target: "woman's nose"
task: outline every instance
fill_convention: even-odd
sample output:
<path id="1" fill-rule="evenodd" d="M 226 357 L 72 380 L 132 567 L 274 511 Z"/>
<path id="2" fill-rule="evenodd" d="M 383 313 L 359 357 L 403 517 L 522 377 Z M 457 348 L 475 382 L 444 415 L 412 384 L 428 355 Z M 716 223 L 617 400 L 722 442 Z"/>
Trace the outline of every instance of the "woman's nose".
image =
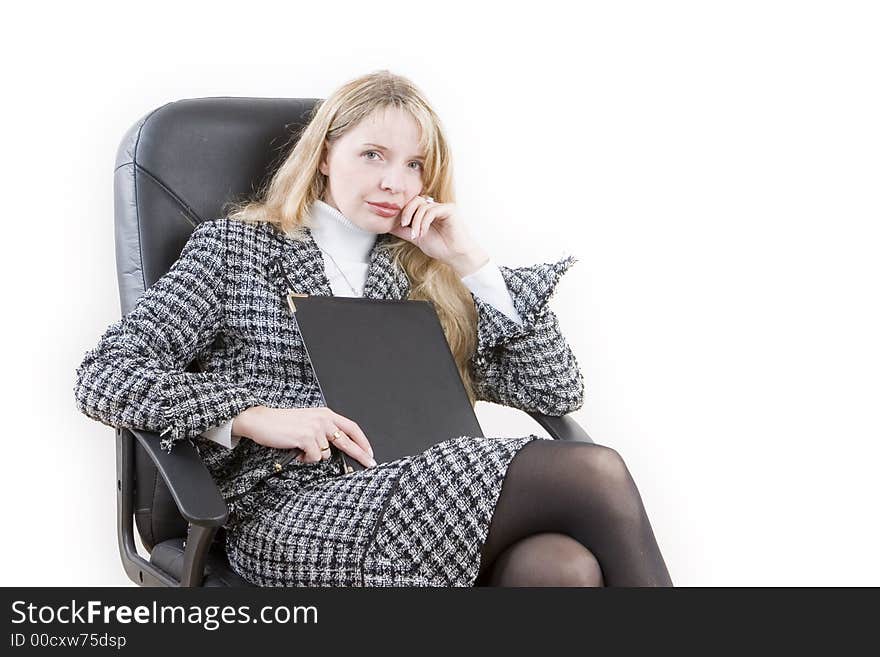
<path id="1" fill-rule="evenodd" d="M 398 193 L 404 189 L 404 182 L 402 174 L 392 173 L 386 173 L 382 181 L 382 189 L 391 193 Z"/>

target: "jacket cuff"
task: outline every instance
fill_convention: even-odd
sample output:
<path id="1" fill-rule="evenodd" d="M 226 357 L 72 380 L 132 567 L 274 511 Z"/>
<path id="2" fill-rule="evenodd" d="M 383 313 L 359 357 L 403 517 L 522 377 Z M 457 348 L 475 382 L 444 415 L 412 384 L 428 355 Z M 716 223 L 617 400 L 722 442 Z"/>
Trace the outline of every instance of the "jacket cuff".
<path id="1" fill-rule="evenodd" d="M 234 449 L 240 440 L 240 436 L 232 436 L 232 427 L 234 418 L 230 418 L 220 425 L 202 432 L 202 436 L 229 449 Z"/>
<path id="2" fill-rule="evenodd" d="M 214 373 L 171 372 L 163 376 L 157 383 L 165 427 L 160 433 L 160 448 L 171 453 L 174 444 L 180 441 L 200 437 L 206 430 L 219 425 L 250 407 L 260 405 L 261 401 L 247 388 L 233 384 L 226 376 Z"/>
<path id="3" fill-rule="evenodd" d="M 478 270 L 460 279 L 470 291 L 517 323 L 521 323 L 521 319 L 515 309 L 511 295 L 507 288 L 502 274 L 497 264 L 491 259 Z"/>
<path id="4" fill-rule="evenodd" d="M 477 311 L 477 338 L 476 353 L 483 353 L 510 340 L 533 332 L 538 326 L 547 309 L 547 303 L 552 296 L 561 277 L 578 259 L 571 254 L 553 263 L 540 263 L 532 265 L 512 268 L 501 265 L 499 267 L 516 310 L 522 320 L 519 324 L 479 297 L 472 293 Z"/>

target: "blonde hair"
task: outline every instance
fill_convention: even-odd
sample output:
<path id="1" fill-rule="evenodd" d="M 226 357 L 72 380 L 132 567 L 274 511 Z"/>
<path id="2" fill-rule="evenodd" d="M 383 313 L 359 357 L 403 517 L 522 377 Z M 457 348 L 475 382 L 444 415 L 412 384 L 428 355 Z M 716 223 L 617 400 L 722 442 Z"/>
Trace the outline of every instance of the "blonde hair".
<path id="1" fill-rule="evenodd" d="M 249 223 L 270 223 L 294 239 L 303 240 L 309 219 L 309 210 L 315 200 L 323 199 L 327 178 L 318 170 L 326 148 L 375 111 L 391 107 L 407 111 L 421 128 L 420 148 L 425 155 L 422 195 L 429 195 L 441 203 L 455 203 L 451 154 L 439 119 L 421 92 L 405 77 L 381 69 L 345 83 L 328 98 L 315 104 L 310 119 L 293 148 L 255 199 L 230 203 L 229 218 Z M 473 383 L 468 364 L 476 345 L 477 314 L 471 294 L 451 267 L 424 254 L 418 246 L 390 234 L 387 243 L 378 245 L 377 249 L 385 249 L 392 258 L 393 265 L 403 268 L 411 282 L 408 299 L 432 301 L 435 308 L 471 404 L 476 402 Z"/>

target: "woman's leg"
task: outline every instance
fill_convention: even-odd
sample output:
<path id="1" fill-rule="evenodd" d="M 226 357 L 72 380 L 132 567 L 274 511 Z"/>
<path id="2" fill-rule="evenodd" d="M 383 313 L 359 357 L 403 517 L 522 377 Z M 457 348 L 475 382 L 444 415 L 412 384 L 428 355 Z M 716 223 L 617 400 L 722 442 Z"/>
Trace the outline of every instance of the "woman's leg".
<path id="1" fill-rule="evenodd" d="M 492 566 L 506 549 L 532 535 L 550 532 L 568 535 L 590 550 L 598 561 L 606 586 L 673 586 L 648 519 L 638 490 L 623 460 L 615 450 L 601 445 L 536 439 L 524 446 L 510 462 L 482 551 L 480 574 L 477 581 L 485 581 Z M 532 558 L 531 562 L 538 570 L 536 577 L 542 577 L 541 569 L 555 569 L 551 558 L 543 560 Z"/>
<path id="2" fill-rule="evenodd" d="M 506 587 L 601 587 L 603 583 L 601 568 L 592 553 L 580 543 L 567 535 L 549 532 L 536 534 L 517 541 L 507 548 L 496 558 L 482 578 L 477 581 L 476 586 Z"/>

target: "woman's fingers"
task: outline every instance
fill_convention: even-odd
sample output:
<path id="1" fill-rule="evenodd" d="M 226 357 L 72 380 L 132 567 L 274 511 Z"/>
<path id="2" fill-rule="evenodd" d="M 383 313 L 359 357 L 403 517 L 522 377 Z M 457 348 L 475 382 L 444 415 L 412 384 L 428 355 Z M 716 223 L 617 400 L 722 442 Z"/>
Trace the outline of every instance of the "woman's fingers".
<path id="1" fill-rule="evenodd" d="M 297 457 L 300 462 L 309 463 L 315 463 L 322 460 L 321 452 L 317 440 L 313 440 L 305 442 L 307 443 L 301 447 L 303 454 Z"/>
<path id="2" fill-rule="evenodd" d="M 342 415 L 334 413 L 334 421 L 358 446 L 372 457 L 374 453 L 369 441 L 357 423 Z"/>
<path id="3" fill-rule="evenodd" d="M 343 433 L 333 442 L 339 449 L 357 460 L 366 467 L 371 467 L 376 465 L 376 463 L 372 456 L 371 456 L 356 443 Z"/>
<path id="4" fill-rule="evenodd" d="M 330 441 L 326 438 L 317 437 L 309 444 L 301 449 L 305 452 L 297 459 L 301 462 L 305 462 L 314 463 L 322 460 L 326 460 L 332 458 L 332 452 L 330 448 Z"/>
<path id="5" fill-rule="evenodd" d="M 419 240 L 427 232 L 425 224 L 427 220 L 428 211 L 432 206 L 422 197 L 422 203 L 414 214 L 413 225 L 413 239 Z"/>
<path id="6" fill-rule="evenodd" d="M 331 446 L 333 446 L 357 460 L 366 467 L 371 467 L 376 465 L 373 455 L 373 450 L 366 436 L 357 424 L 348 418 L 324 407 L 317 426 L 312 427 L 314 434 L 299 447 L 303 452 L 295 459 L 301 463 L 315 463 L 332 458 Z M 338 437 L 334 437 L 334 433 L 338 433 Z"/>
<path id="7" fill-rule="evenodd" d="M 431 225 L 435 217 L 433 216 L 428 216 L 423 220 L 423 224 L 421 228 L 419 237 L 422 237 L 428 233 Z"/>
<path id="8" fill-rule="evenodd" d="M 418 239 L 421 221 L 420 208 L 414 214 L 411 224 L 411 239 Z"/>
<path id="9" fill-rule="evenodd" d="M 377 464 L 370 453 L 344 431 L 340 431 L 339 437 L 333 439 L 334 445 L 339 449 L 357 460 L 366 467 L 371 467 Z"/>

